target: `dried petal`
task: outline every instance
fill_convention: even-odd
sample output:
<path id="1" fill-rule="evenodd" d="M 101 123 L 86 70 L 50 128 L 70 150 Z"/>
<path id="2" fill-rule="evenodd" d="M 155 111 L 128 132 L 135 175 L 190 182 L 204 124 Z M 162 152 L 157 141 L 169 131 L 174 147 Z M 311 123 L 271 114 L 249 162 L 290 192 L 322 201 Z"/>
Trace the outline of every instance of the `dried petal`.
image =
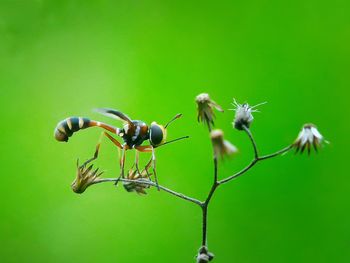
<path id="1" fill-rule="evenodd" d="M 145 181 L 145 182 L 149 181 L 150 175 L 152 175 L 148 173 L 149 166 L 150 168 L 151 160 L 142 171 L 140 171 L 134 168 L 134 166 L 130 169 L 127 175 L 126 179 L 130 180 L 134 180 L 136 182 L 127 182 L 123 181 L 123 185 L 127 192 L 135 192 L 144 195 L 148 193 L 144 190 L 150 188 L 150 185 L 146 184 L 140 183 L 140 181 Z"/>
<path id="2" fill-rule="evenodd" d="M 214 150 L 214 153 L 216 157 L 220 156 L 222 157 L 230 155 L 238 152 L 238 149 L 232 144 L 229 141 L 225 140 L 224 139 L 224 134 L 222 130 L 217 130 L 219 129 L 211 131 L 210 135 L 212 142 Z"/>
<path id="3" fill-rule="evenodd" d="M 209 94 L 205 93 L 204 93 L 197 95 L 196 99 L 198 114 L 197 118 L 199 122 L 201 122 L 205 123 L 210 127 L 214 125 L 215 114 L 214 113 L 213 108 L 221 112 L 223 112 L 223 110 L 221 106 L 220 106 L 214 101 L 210 99 Z"/>
<path id="4" fill-rule="evenodd" d="M 321 145 L 324 140 L 323 136 L 320 133 L 317 129 L 315 125 L 311 124 L 305 124 L 299 134 L 293 145 L 296 149 L 296 153 L 301 152 L 299 153 L 303 153 L 305 149 L 307 149 L 309 156 L 311 152 L 311 147 L 313 147 L 316 152 Z"/>
<path id="5" fill-rule="evenodd" d="M 76 193 L 82 194 L 90 185 L 94 184 L 103 173 L 103 172 L 98 173 L 99 169 L 99 168 L 92 170 L 93 169 L 93 165 L 91 165 L 87 168 L 86 169 L 86 165 L 79 166 L 79 161 L 77 161 L 77 173 L 76 178 L 71 185 L 72 190 Z"/>

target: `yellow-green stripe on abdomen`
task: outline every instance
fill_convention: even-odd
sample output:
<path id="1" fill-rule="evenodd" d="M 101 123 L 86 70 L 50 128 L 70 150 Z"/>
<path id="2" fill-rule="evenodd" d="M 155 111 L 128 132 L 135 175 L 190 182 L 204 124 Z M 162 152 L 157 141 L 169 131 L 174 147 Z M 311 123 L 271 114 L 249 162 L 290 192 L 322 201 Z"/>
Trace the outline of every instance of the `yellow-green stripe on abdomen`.
<path id="1" fill-rule="evenodd" d="M 88 128 L 90 123 L 90 119 L 86 118 L 78 117 L 70 117 L 66 119 L 58 123 L 58 124 L 55 129 L 54 135 L 57 141 L 63 141 L 67 142 L 69 137 L 70 137 L 74 134 L 73 133 L 78 131 L 82 129 Z"/>

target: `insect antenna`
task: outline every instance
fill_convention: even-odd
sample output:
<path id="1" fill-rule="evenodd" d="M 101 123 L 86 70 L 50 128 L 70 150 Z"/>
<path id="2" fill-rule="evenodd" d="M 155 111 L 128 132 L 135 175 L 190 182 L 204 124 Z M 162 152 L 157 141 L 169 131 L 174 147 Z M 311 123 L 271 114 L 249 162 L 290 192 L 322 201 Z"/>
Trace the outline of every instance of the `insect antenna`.
<path id="1" fill-rule="evenodd" d="M 182 136 L 184 137 L 180 137 L 164 143 L 158 146 L 156 147 L 158 147 L 168 144 L 181 140 L 190 138 L 188 137 L 190 136 Z"/>
<path id="2" fill-rule="evenodd" d="M 164 127 L 165 128 L 166 128 L 174 121 L 182 116 L 182 114 L 178 114 L 170 120 Z"/>

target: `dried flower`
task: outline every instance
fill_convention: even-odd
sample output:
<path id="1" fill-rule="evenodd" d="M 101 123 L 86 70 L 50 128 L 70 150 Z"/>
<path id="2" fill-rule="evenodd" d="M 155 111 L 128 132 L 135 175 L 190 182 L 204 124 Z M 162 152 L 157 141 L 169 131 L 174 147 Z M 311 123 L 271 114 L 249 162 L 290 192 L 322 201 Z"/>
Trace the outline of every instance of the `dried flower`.
<path id="1" fill-rule="evenodd" d="M 233 144 L 226 140 L 224 140 L 224 134 L 222 130 L 217 129 L 212 131 L 211 131 L 210 135 L 212 142 L 214 150 L 214 153 L 217 158 L 220 154 L 220 156 L 223 157 L 226 155 L 230 155 L 239 151 L 238 150 Z"/>
<path id="2" fill-rule="evenodd" d="M 321 144 L 324 139 L 323 138 L 323 137 L 317 129 L 315 125 L 311 124 L 305 124 L 299 134 L 293 145 L 296 149 L 296 152 L 300 151 L 302 154 L 307 147 L 308 153 L 309 155 L 311 151 L 311 145 L 313 146 L 316 152 L 317 152 L 318 148 Z"/>
<path id="3" fill-rule="evenodd" d="M 207 124 L 209 128 L 214 124 L 215 115 L 213 109 L 214 108 L 219 111 L 223 113 L 223 110 L 217 103 L 210 99 L 209 94 L 205 93 L 202 93 L 197 96 L 195 100 L 197 104 L 198 115 L 197 120 L 198 118 L 198 122 L 203 122 Z"/>
<path id="4" fill-rule="evenodd" d="M 202 246 L 199 250 L 197 257 L 196 256 L 197 263 L 205 263 L 209 262 L 214 258 L 214 254 L 208 251 L 207 247 L 206 246 Z"/>
<path id="5" fill-rule="evenodd" d="M 231 104 L 237 108 L 232 109 L 236 111 L 235 116 L 233 124 L 234 128 L 238 129 L 239 130 L 243 130 L 245 125 L 248 129 L 253 119 L 254 119 L 252 114 L 253 112 L 257 112 L 259 111 L 253 108 L 257 108 L 256 107 L 266 103 L 266 102 L 261 103 L 254 106 L 251 106 L 247 103 L 241 104 L 237 103 L 235 99 L 232 99 L 235 101 Z"/>
<path id="6" fill-rule="evenodd" d="M 126 179 L 131 180 L 136 180 L 140 182 L 128 182 L 123 181 L 123 185 L 125 189 L 129 192 L 135 192 L 139 194 L 146 194 L 148 193 L 144 190 L 150 188 L 150 185 L 146 184 L 139 183 L 141 182 L 139 181 L 146 181 L 145 182 L 149 181 L 149 178 L 151 174 L 148 173 L 148 170 L 151 164 L 151 162 L 149 162 L 145 168 L 141 171 L 132 167 L 129 171 L 127 175 Z"/>
<path id="7" fill-rule="evenodd" d="M 82 194 L 89 186 L 97 182 L 99 177 L 103 174 L 103 171 L 99 173 L 98 172 L 99 168 L 92 170 L 93 169 L 93 165 L 91 165 L 87 168 L 86 169 L 86 164 L 79 166 L 79 159 L 77 162 L 77 174 L 76 178 L 71 185 L 72 190 L 76 193 Z"/>

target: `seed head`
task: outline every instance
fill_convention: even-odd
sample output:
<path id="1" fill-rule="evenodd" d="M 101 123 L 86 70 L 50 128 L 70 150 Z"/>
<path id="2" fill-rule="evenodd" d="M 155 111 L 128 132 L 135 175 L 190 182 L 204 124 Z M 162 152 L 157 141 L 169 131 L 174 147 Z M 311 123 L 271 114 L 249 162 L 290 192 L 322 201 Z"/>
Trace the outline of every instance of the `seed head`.
<path id="1" fill-rule="evenodd" d="M 202 93 L 197 96 L 195 100 L 197 104 L 198 115 L 197 120 L 198 118 L 198 122 L 203 122 L 207 124 L 210 129 L 214 124 L 215 115 L 213 109 L 214 108 L 223 113 L 223 109 L 214 101 L 210 99 L 209 94 L 205 93 Z"/>
<path id="2" fill-rule="evenodd" d="M 311 124 L 305 124 L 299 134 L 293 145 L 296 149 L 296 152 L 301 151 L 299 152 L 303 153 L 306 147 L 309 155 L 311 151 L 311 146 L 313 146 L 316 153 L 321 144 L 324 139 L 323 137 L 317 129 L 315 125 Z"/>
<path id="3" fill-rule="evenodd" d="M 139 194 L 143 194 L 143 195 L 147 194 L 146 189 L 150 188 L 150 185 L 140 183 L 140 181 L 145 181 L 145 182 L 149 181 L 149 178 L 151 174 L 148 173 L 148 170 L 151 164 L 151 162 L 149 162 L 145 168 L 141 171 L 132 167 L 129 171 L 125 179 L 139 181 L 137 182 L 127 182 L 123 181 L 123 185 L 127 192 L 135 192 Z"/>
<path id="4" fill-rule="evenodd" d="M 210 135 L 212 142 L 214 150 L 214 153 L 216 157 L 221 156 L 221 158 L 222 158 L 227 155 L 227 156 L 238 152 L 237 148 L 227 140 L 224 140 L 224 134 L 222 130 L 217 129 L 212 131 L 211 131 Z"/>
<path id="5" fill-rule="evenodd" d="M 77 174 L 76 178 L 71 185 L 72 190 L 76 193 L 82 194 L 89 186 L 97 182 L 99 177 L 103 174 L 103 171 L 98 173 L 99 168 L 93 170 L 93 165 L 90 165 L 90 166 L 86 168 L 86 164 L 79 166 L 79 159 L 77 162 Z"/>
<path id="6" fill-rule="evenodd" d="M 260 105 L 267 103 L 265 102 L 261 103 L 254 106 L 250 106 L 248 103 L 240 104 L 234 99 L 232 100 L 234 100 L 232 104 L 235 108 L 235 115 L 233 123 L 234 128 L 235 128 L 239 130 L 243 130 L 244 128 L 242 127 L 246 126 L 245 127 L 249 128 L 250 125 L 254 118 L 252 114 L 253 112 L 257 112 L 259 111 L 253 108 L 255 108 Z"/>

